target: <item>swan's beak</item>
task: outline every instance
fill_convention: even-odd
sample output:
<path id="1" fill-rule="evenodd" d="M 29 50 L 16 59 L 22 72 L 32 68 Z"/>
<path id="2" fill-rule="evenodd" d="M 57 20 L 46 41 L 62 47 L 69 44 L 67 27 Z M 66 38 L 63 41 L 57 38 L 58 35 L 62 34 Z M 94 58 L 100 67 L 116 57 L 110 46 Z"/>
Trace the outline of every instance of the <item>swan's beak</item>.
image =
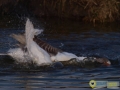
<path id="1" fill-rule="evenodd" d="M 105 66 L 110 66 L 111 64 L 111 62 L 106 58 L 96 58 L 96 61 L 100 63 Z"/>
<path id="2" fill-rule="evenodd" d="M 105 61 L 103 64 L 103 65 L 108 66 L 112 65 L 111 64 L 111 62 L 109 61 Z"/>

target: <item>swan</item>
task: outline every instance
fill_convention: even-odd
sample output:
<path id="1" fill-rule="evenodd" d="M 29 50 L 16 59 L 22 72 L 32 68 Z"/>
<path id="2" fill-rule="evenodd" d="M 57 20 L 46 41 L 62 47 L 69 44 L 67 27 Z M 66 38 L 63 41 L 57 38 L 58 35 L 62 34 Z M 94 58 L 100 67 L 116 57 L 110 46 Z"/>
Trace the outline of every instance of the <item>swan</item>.
<path id="1" fill-rule="evenodd" d="M 23 61 L 24 59 L 28 61 L 32 61 L 36 63 L 38 65 L 44 65 L 48 64 L 47 65 L 51 64 L 55 61 L 68 61 L 74 58 L 75 58 L 77 62 L 79 62 L 85 60 L 86 60 L 87 57 L 79 57 L 72 53 L 70 53 L 66 52 L 54 47 L 37 37 L 37 35 L 41 34 L 43 31 L 44 30 L 35 29 L 32 23 L 29 19 L 27 19 L 25 27 L 25 34 L 12 34 L 11 36 L 19 42 L 19 45 L 18 43 L 19 48 L 11 49 L 8 51 L 9 55 L 18 60 L 19 62 L 21 58 Z M 110 65 L 111 64 L 109 60 L 102 59 L 96 58 L 95 57 L 95 61 L 102 63 L 106 65 Z"/>

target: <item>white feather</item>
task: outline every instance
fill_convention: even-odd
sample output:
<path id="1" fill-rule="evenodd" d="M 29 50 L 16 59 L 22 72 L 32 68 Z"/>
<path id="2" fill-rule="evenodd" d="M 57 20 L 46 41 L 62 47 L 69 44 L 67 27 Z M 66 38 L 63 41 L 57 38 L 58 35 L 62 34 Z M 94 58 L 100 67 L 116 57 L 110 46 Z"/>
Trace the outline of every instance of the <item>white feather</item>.
<path id="1" fill-rule="evenodd" d="M 53 56 L 51 57 L 52 61 L 67 61 L 73 58 L 77 58 L 77 56 L 71 53 L 65 52 L 60 52 L 62 53 L 58 52 L 59 53 L 55 56 Z"/>
<path id="2" fill-rule="evenodd" d="M 37 43 L 33 41 L 34 35 L 39 33 L 39 34 L 43 31 L 41 30 L 38 31 L 38 29 L 34 29 L 33 25 L 30 21 L 29 18 L 26 23 L 25 31 L 26 37 L 26 44 L 28 51 L 29 54 L 32 59 L 39 65 L 45 64 L 49 64 L 52 63 L 52 62 L 48 53 L 37 45 Z"/>

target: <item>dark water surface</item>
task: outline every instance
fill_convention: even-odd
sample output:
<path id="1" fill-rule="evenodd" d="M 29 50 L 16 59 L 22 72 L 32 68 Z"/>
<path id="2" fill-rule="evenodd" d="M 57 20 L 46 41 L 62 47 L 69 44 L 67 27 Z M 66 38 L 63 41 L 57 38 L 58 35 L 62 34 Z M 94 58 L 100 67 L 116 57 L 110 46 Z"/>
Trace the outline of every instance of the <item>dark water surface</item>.
<path id="1" fill-rule="evenodd" d="M 29 68 L 18 64 L 16 65 L 13 60 L 8 57 L 6 57 L 0 56 L 0 90 L 9 90 L 7 89 L 16 90 L 57 90 L 61 89 L 66 90 L 91 90 L 89 83 L 90 80 L 95 80 L 116 81 L 120 81 L 120 63 L 119 65 L 120 59 L 120 27 L 118 23 L 102 24 L 103 25 L 96 24 L 98 25 L 94 26 L 91 24 L 78 22 L 76 21 L 70 21 L 66 20 L 62 21 L 51 19 L 43 21 L 41 19 L 41 22 L 33 19 L 34 25 L 38 28 L 44 28 L 44 33 L 39 37 L 48 42 L 52 45 L 61 49 L 65 51 L 73 53 L 79 56 L 96 56 L 105 57 L 111 60 L 112 60 L 112 65 L 108 67 L 101 66 L 101 67 L 89 69 L 88 68 L 72 67 L 65 67 L 57 69 L 58 68 L 48 69 L 43 70 L 33 67 Z M 20 33 L 24 32 L 24 22 L 20 22 L 9 19 L 11 20 L 6 20 L 2 22 L 0 22 L 0 53 L 4 53 L 8 51 L 11 48 L 15 48 L 16 46 L 16 41 L 10 37 L 9 36 L 10 34 L 15 33 Z M 102 90 L 109 90 L 106 88 L 102 88 Z"/>

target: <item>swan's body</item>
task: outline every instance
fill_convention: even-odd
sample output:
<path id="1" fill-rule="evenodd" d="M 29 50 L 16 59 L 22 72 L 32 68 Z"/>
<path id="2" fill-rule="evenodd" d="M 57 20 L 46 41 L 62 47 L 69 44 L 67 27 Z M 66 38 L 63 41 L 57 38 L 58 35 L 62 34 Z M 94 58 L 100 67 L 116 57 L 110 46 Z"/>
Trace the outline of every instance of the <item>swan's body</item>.
<path id="1" fill-rule="evenodd" d="M 20 48 L 16 49 L 9 50 L 9 54 L 11 51 L 12 53 L 8 55 L 11 55 L 13 58 L 18 59 L 19 62 L 20 58 L 23 60 L 24 59 L 26 59 L 26 56 L 31 59 L 33 60 L 33 62 L 37 63 L 39 65 L 50 64 L 54 61 L 66 61 L 71 59 L 72 58 L 78 58 L 77 56 L 71 53 L 65 52 L 64 52 L 61 50 L 54 47 L 53 47 L 45 42 L 37 38 L 36 36 L 36 38 L 34 37 L 42 32 L 42 30 L 34 29 L 33 25 L 29 20 L 29 18 L 26 23 L 25 30 L 25 35 L 22 35 L 18 34 L 20 35 L 13 34 L 12 37 L 16 39 L 16 40 L 20 42 L 20 45 L 18 45 L 27 48 L 27 52 L 26 52 Z"/>
<path id="2" fill-rule="evenodd" d="M 24 55 L 25 53 L 28 57 L 29 55 L 29 58 L 33 59 L 33 62 L 35 62 L 39 65 L 47 64 L 51 64 L 54 61 L 65 61 L 69 60 L 73 58 L 75 58 L 79 59 L 76 55 L 72 54 L 73 53 L 63 52 L 63 51 L 52 46 L 41 40 L 36 37 L 36 35 L 40 34 L 42 31 L 43 30 L 34 29 L 34 27 L 32 23 L 31 23 L 29 19 L 28 19 L 26 23 L 25 30 L 25 35 L 19 35 L 13 34 L 12 37 L 16 39 L 16 40 L 20 42 L 20 46 L 23 46 L 27 48 L 27 52 L 24 52 L 24 50 L 22 51 L 23 50 L 19 48 L 19 49 L 12 50 L 12 52 L 16 52 L 14 54 L 17 54 L 15 55 L 11 54 L 12 57 L 17 58 L 18 55 L 18 59 L 20 59 L 21 56 L 23 60 L 24 57 Z"/>
<path id="3" fill-rule="evenodd" d="M 28 59 L 32 60 L 34 62 L 38 65 L 50 64 L 54 61 L 67 61 L 73 58 L 77 58 L 76 59 L 78 62 L 86 58 L 87 57 L 79 57 L 74 54 L 66 52 L 63 51 L 59 49 L 52 46 L 38 38 L 37 39 L 37 35 L 41 33 L 43 30 L 34 29 L 33 25 L 30 21 L 29 18 L 26 23 L 25 30 L 25 35 L 15 35 L 15 34 L 11 36 L 14 38 L 18 41 L 19 41 L 20 45 L 21 46 L 27 49 L 27 51 L 20 48 L 16 49 L 9 50 L 9 55 L 13 57 L 14 58 L 19 60 L 21 57 L 22 61 L 24 58 L 25 60 L 27 55 Z"/>

